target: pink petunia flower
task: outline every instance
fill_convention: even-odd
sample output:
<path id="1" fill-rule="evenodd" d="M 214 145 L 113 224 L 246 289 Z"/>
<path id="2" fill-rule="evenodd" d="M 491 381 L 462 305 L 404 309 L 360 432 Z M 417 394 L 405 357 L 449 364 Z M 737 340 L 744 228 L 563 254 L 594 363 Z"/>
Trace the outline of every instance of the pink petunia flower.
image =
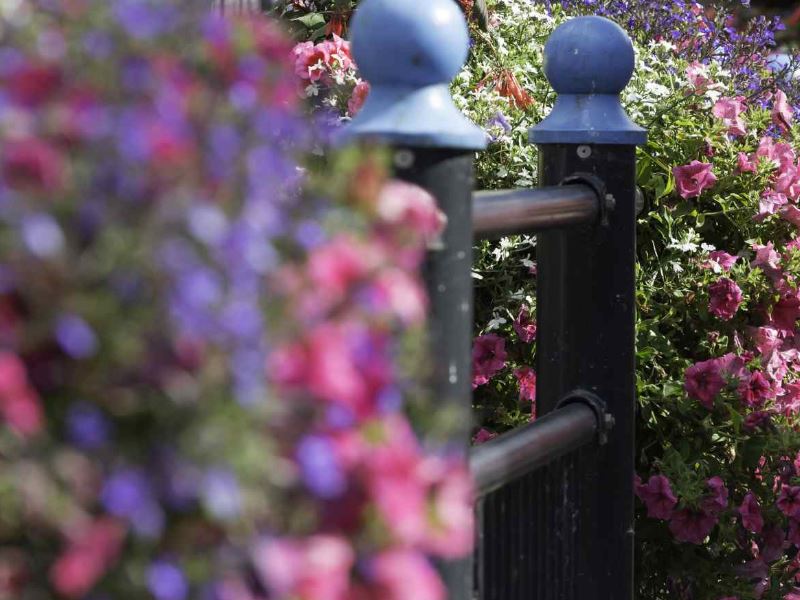
<path id="1" fill-rule="evenodd" d="M 757 163 L 750 160 L 747 154 L 743 152 L 739 152 L 737 159 L 737 166 L 738 170 L 742 173 L 749 172 L 755 173 L 757 170 Z"/>
<path id="2" fill-rule="evenodd" d="M 709 83 L 711 82 L 707 67 L 699 62 L 695 61 L 688 66 L 686 70 L 686 76 L 690 86 L 693 88 L 693 92 L 699 95 L 704 93 L 707 91 Z"/>
<path id="3" fill-rule="evenodd" d="M 472 443 L 475 445 L 479 445 L 497 437 L 498 434 L 489 430 L 485 428 L 481 428 L 472 438 Z"/>
<path id="4" fill-rule="evenodd" d="M 473 381 L 472 385 L 473 389 L 488 382 L 492 377 L 504 367 L 507 355 L 505 348 L 505 339 L 495 334 L 486 334 L 475 339 L 472 351 L 473 373 Z"/>
<path id="5" fill-rule="evenodd" d="M 718 516 L 728 505 L 728 490 L 720 476 L 713 476 L 707 482 L 707 486 L 710 492 L 702 501 L 702 507 L 705 512 L 711 515 Z"/>
<path id="6" fill-rule="evenodd" d="M 725 272 L 729 271 L 737 261 L 739 257 L 737 256 L 731 255 L 724 251 L 712 251 L 709 255 L 709 259 L 702 266 L 705 268 L 710 268 L 716 272 L 725 271 Z"/>
<path id="7" fill-rule="evenodd" d="M 754 533 L 761 533 L 764 525 L 764 522 L 760 506 L 756 497 L 752 491 L 748 491 L 743 500 L 741 505 L 738 510 L 742 520 L 742 526 L 747 530 Z"/>
<path id="8" fill-rule="evenodd" d="M 716 360 L 706 360 L 708 361 L 699 362 L 688 368 L 685 373 L 685 389 L 689 396 L 695 398 L 706 408 L 710 410 L 713 408 L 713 403 L 716 396 L 725 386 L 725 381 L 720 373 L 719 364 Z"/>
<path id="9" fill-rule="evenodd" d="M 761 371 L 755 371 L 750 374 L 749 378 L 742 380 L 738 390 L 740 398 L 745 405 L 757 408 L 763 405 L 767 400 L 775 397 L 775 391 L 770 383 Z"/>
<path id="10" fill-rule="evenodd" d="M 776 502 L 778 509 L 788 517 L 796 519 L 800 519 L 800 486 L 790 486 L 785 484 L 781 486 L 781 490 L 778 498 Z"/>
<path id="11" fill-rule="evenodd" d="M 800 315 L 800 300 L 795 293 L 789 293 L 783 295 L 777 303 L 772 307 L 771 321 L 771 325 L 780 331 L 786 333 L 794 333 L 796 322 Z"/>
<path id="12" fill-rule="evenodd" d="M 701 544 L 714 528 L 718 521 L 717 517 L 702 511 L 696 511 L 685 508 L 674 512 L 669 523 L 669 529 L 677 541 L 690 543 L 698 545 Z"/>
<path id="13" fill-rule="evenodd" d="M 673 172 L 676 182 L 676 186 L 680 196 L 686 199 L 699 196 L 703 191 L 714 186 L 717 181 L 716 177 L 713 173 L 711 164 L 694 160 L 690 164 L 673 168 Z"/>
<path id="14" fill-rule="evenodd" d="M 789 130 L 794 117 L 793 111 L 788 101 L 786 94 L 781 90 L 777 90 L 774 96 L 774 100 L 772 112 L 772 120 L 779 128 L 785 132 Z"/>
<path id="15" fill-rule="evenodd" d="M 328 47 L 322 44 L 315 44 L 312 42 L 308 41 L 297 44 L 294 48 L 292 52 L 295 58 L 295 74 L 302 79 L 314 82 L 320 81 L 326 74 L 326 65 L 330 62 L 330 57 Z"/>
<path id="16" fill-rule="evenodd" d="M 674 508 L 677 503 L 677 499 L 672 490 L 668 478 L 663 475 L 652 475 L 646 484 L 638 483 L 635 486 L 635 493 L 646 506 L 648 517 L 666 520 L 670 519 L 673 513 Z"/>
<path id="17" fill-rule="evenodd" d="M 734 316 L 742 302 L 743 299 L 741 290 L 737 284 L 729 278 L 723 277 L 708 287 L 710 299 L 709 306 L 709 312 L 714 315 L 723 320 L 729 320 Z"/>
<path id="18" fill-rule="evenodd" d="M 728 129 L 729 135 L 738 136 L 746 135 L 745 123 L 741 115 L 744 110 L 744 97 L 737 97 L 735 98 L 720 98 L 715 104 L 712 110 L 713 115 L 721 120 Z"/>
<path id="19" fill-rule="evenodd" d="M 515 369 L 513 373 L 517 380 L 520 390 L 519 399 L 531 402 L 532 406 L 532 420 L 536 419 L 536 383 L 537 379 L 536 374 L 532 368 L 528 367 L 519 367 L 521 368 Z"/>
<path id="20" fill-rule="evenodd" d="M 768 216 L 776 213 L 783 206 L 787 204 L 788 200 L 786 196 L 773 190 L 767 190 L 762 195 L 759 201 L 759 211 L 752 219 L 758 222 L 762 221 Z"/>
<path id="21" fill-rule="evenodd" d="M 526 343 L 530 343 L 535 340 L 537 330 L 537 326 L 535 318 L 533 318 L 530 308 L 526 305 L 522 305 L 518 314 L 513 323 L 513 327 L 522 342 Z"/>

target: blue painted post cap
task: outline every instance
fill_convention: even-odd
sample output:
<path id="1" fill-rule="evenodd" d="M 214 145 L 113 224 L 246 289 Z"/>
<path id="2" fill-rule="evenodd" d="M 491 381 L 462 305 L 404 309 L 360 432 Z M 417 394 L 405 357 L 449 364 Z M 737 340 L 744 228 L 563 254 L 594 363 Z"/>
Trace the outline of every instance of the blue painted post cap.
<path id="1" fill-rule="evenodd" d="M 632 43 L 625 31 L 611 20 L 596 16 L 572 18 L 557 28 L 547 41 L 544 51 L 544 72 L 558 96 L 552 111 L 541 123 L 531 128 L 529 135 L 531 142 L 539 144 L 606 144 L 639 145 L 646 143 L 647 131 L 631 121 L 621 105 L 620 94 L 631 79 L 635 64 L 635 55 Z"/>
<path id="2" fill-rule="evenodd" d="M 454 104 L 448 87 L 466 60 L 469 46 L 468 30 L 463 14 L 454 0 L 364 0 L 355 12 L 351 27 L 353 57 L 364 78 L 370 85 L 370 92 L 363 107 L 339 137 L 341 142 L 359 138 L 368 138 L 393 144 L 421 147 L 479 150 L 487 146 L 487 137 L 484 131 L 466 118 Z"/>

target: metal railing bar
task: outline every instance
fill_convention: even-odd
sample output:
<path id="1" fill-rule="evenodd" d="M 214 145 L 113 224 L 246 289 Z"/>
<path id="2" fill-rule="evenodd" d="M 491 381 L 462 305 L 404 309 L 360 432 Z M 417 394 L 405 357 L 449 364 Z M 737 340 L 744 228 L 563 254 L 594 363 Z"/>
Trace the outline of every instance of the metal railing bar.
<path id="1" fill-rule="evenodd" d="M 483 496 L 509 482 L 595 440 L 598 429 L 597 413 L 588 405 L 580 403 L 569 404 L 546 415 L 531 424 L 508 433 L 472 449 L 470 453 L 470 469 L 475 480 L 478 496 Z"/>
<path id="2" fill-rule="evenodd" d="M 595 222 L 600 217 L 600 201 L 594 189 L 587 185 L 577 184 L 542 188 L 488 191 L 478 191 L 473 194 L 473 231 L 476 238 L 488 239 L 510 235 Z"/>

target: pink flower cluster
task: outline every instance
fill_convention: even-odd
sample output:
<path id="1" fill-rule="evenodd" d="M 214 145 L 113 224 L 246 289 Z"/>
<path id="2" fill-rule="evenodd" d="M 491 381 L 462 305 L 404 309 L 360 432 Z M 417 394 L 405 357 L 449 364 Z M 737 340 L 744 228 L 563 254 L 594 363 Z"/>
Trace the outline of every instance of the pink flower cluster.
<path id="1" fill-rule="evenodd" d="M 663 475 L 652 475 L 646 484 L 636 475 L 634 485 L 635 493 L 646 506 L 648 517 L 669 521 L 669 528 L 677 541 L 695 544 L 701 544 L 719 521 L 719 516 L 728 507 L 728 491 L 721 478 L 717 476 L 710 478 L 706 483 L 707 493 L 701 500 L 698 507 L 692 508 L 685 506 L 676 510 L 679 500 L 673 491 L 669 479 Z"/>
<path id="2" fill-rule="evenodd" d="M 316 43 L 309 41 L 298 43 L 292 51 L 295 63 L 295 72 L 305 85 L 303 92 L 306 97 L 315 97 L 322 93 L 326 96 L 324 102 L 352 116 L 359 112 L 365 101 L 369 92 L 369 84 L 358 77 L 356 66 L 351 56 L 350 43 L 334 33 L 331 39 Z"/>
<path id="3" fill-rule="evenodd" d="M 427 241 L 441 232 L 444 221 L 431 196 L 418 188 L 399 182 L 388 182 L 373 195 L 358 198 L 360 208 L 374 217 L 364 236 L 336 235 L 309 250 L 306 259 L 281 275 L 287 306 L 295 307 L 294 323 L 304 323 L 301 332 L 292 327 L 271 355 L 268 366 L 272 380 L 293 404 L 306 432 L 294 452 L 301 485 L 315 498 L 321 534 L 307 537 L 289 536 L 267 538 L 254 549 L 254 562 L 275 598 L 302 598 L 306 600 L 417 600 L 444 600 L 445 588 L 427 557 L 458 558 L 471 550 L 473 539 L 473 497 L 470 477 L 462 458 L 426 454 L 402 411 L 401 374 L 396 370 L 390 332 L 424 323 L 427 300 L 416 272 L 424 256 Z"/>

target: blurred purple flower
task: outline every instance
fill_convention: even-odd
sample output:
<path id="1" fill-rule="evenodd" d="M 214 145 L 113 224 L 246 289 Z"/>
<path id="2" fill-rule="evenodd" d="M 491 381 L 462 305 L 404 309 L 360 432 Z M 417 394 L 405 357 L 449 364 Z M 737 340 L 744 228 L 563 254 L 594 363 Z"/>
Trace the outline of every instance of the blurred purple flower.
<path id="1" fill-rule="evenodd" d="M 66 417 L 68 438 L 76 446 L 85 450 L 96 450 L 106 445 L 110 439 L 112 428 L 110 422 L 99 408 L 88 403 L 80 402 L 71 405 Z"/>
<path id="2" fill-rule="evenodd" d="M 115 471 L 105 483 L 101 492 L 101 501 L 106 511 L 113 515 L 127 519 L 136 533 L 144 537 L 157 537 L 163 529 L 165 516 L 156 499 L 150 482 L 142 470 L 135 468 L 126 468 Z"/>
<path id="3" fill-rule="evenodd" d="M 329 439 L 316 435 L 308 435 L 301 440 L 297 447 L 296 458 L 301 470 L 303 480 L 308 489 L 317 496 L 326 499 L 339 497 L 346 490 L 347 480 L 336 458 L 335 448 Z"/>
<path id="4" fill-rule="evenodd" d="M 65 246 L 65 237 L 59 225 L 50 215 L 40 213 L 23 218 L 21 230 L 23 241 L 30 252 L 40 258 L 50 258 L 59 254 Z"/>
<path id="5" fill-rule="evenodd" d="M 117 21 L 132 37 L 140 39 L 150 39 L 169 31 L 177 23 L 177 13 L 174 6 L 161 4 L 148 0 L 115 0 L 112 12 Z"/>
<path id="6" fill-rule="evenodd" d="M 151 564 L 147 572 L 147 586 L 150 591 L 157 600 L 184 600 L 188 595 L 189 588 L 187 580 L 180 568 L 172 562 L 164 560 L 160 560 Z"/>
<path id="7" fill-rule="evenodd" d="M 205 476 L 202 487 L 202 496 L 207 510 L 215 517 L 222 520 L 232 519 L 238 516 L 241 506 L 241 494 L 237 479 L 232 472 L 224 468 L 216 468 L 208 471 Z"/>
<path id="8" fill-rule="evenodd" d="M 55 329 L 55 337 L 64 352 L 74 359 L 84 359 L 93 356 L 97 350 L 98 343 L 95 333 L 87 323 L 79 316 L 72 314 L 65 314 L 58 319 Z"/>

